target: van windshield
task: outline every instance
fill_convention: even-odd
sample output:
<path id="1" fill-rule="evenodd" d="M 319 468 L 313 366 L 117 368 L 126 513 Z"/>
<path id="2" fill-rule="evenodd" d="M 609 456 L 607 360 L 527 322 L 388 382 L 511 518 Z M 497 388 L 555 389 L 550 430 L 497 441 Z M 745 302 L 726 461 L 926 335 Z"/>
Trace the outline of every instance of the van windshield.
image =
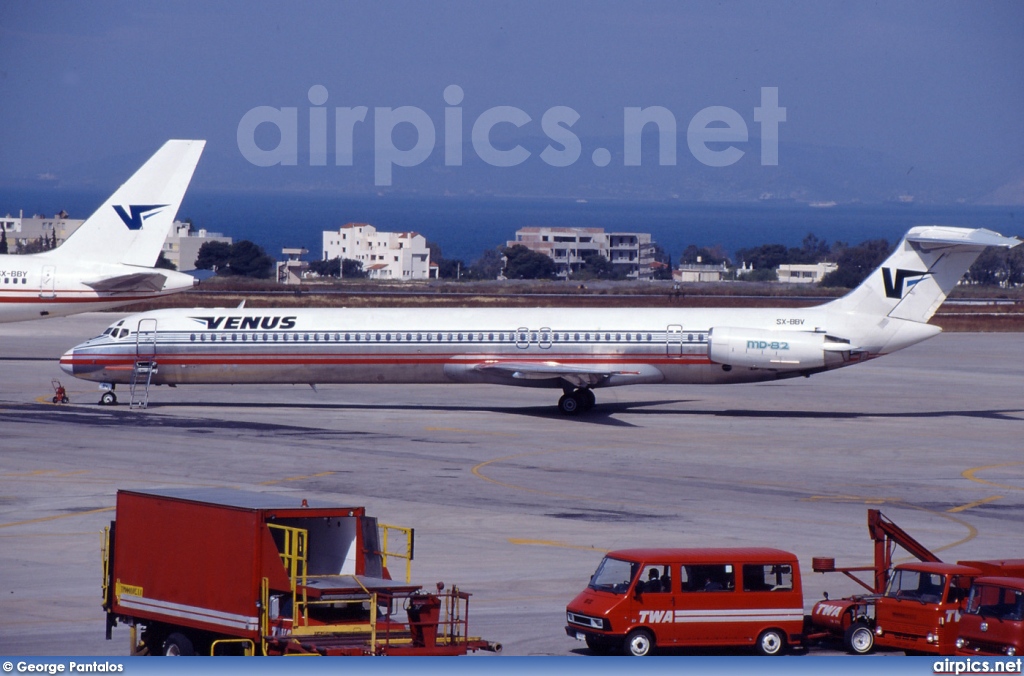
<path id="1" fill-rule="evenodd" d="M 923 603 L 937 603 L 941 601 L 945 585 L 945 576 L 940 574 L 904 569 L 895 570 L 884 596 L 895 598 L 902 598 L 918 600 Z"/>
<path id="2" fill-rule="evenodd" d="M 1024 619 L 1024 592 L 992 585 L 975 584 L 971 589 L 965 613 L 996 618 L 1007 621 L 1019 621 Z"/>
<path id="3" fill-rule="evenodd" d="M 599 565 L 588 586 L 591 589 L 621 594 L 627 591 L 641 564 L 629 562 L 608 557 L 605 557 Z"/>

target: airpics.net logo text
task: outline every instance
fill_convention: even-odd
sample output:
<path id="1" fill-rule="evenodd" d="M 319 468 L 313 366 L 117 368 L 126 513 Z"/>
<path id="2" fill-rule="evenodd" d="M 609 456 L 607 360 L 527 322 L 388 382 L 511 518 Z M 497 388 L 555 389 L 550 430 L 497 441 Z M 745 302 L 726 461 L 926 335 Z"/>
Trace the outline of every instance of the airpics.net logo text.
<path id="1" fill-rule="evenodd" d="M 481 160 L 492 167 L 514 167 L 529 161 L 533 154 L 520 144 L 510 148 L 495 147 L 491 132 L 501 124 L 523 129 L 537 122 L 527 111 L 511 105 L 494 106 L 483 111 L 475 120 L 464 120 L 462 104 L 465 97 L 462 87 L 452 84 L 444 89 L 443 128 L 441 132 L 445 167 L 463 166 L 465 132 L 468 126 L 471 150 Z M 374 185 L 392 186 L 394 167 L 414 167 L 426 161 L 435 152 L 439 133 L 429 113 L 415 106 L 373 107 L 372 116 Z M 298 165 L 300 143 L 298 107 L 256 106 L 245 113 L 237 126 L 237 146 L 245 159 L 258 167 Z M 330 92 L 322 85 L 313 85 L 308 92 L 308 145 L 310 166 L 328 166 L 328 127 L 333 115 L 334 166 L 354 166 L 354 139 L 370 125 L 370 109 L 366 106 L 326 107 Z M 694 158 L 708 167 L 726 167 L 736 163 L 748 152 L 749 126 L 743 115 L 727 106 L 708 106 L 691 116 L 686 129 L 686 145 Z M 658 135 L 658 166 L 677 165 L 677 120 L 672 111 L 662 106 L 623 107 L 622 165 L 642 166 L 641 135 L 651 125 Z M 572 129 L 582 116 L 570 106 L 554 106 L 541 113 L 539 127 L 550 143 L 537 154 L 541 162 L 553 167 L 568 167 L 578 162 L 585 152 L 579 136 Z M 760 127 L 760 165 L 778 166 L 779 125 L 786 120 L 786 108 L 779 106 L 778 87 L 761 87 L 760 105 L 753 108 L 752 122 Z M 257 143 L 257 130 L 265 124 L 275 128 L 279 138 L 276 147 L 264 148 Z M 590 151 L 590 161 L 597 167 L 606 167 L 612 162 L 612 151 L 600 146 Z M 409 148 L 398 147 L 393 134 L 402 125 L 408 125 L 416 140 Z"/>

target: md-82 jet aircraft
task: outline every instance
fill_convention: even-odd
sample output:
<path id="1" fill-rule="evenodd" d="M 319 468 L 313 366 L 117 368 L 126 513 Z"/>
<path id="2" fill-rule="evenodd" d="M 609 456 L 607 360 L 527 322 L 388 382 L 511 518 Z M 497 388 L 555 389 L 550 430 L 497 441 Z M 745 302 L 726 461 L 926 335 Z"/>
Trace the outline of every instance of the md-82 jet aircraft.
<path id="1" fill-rule="evenodd" d="M 66 315 L 110 308 L 191 288 L 196 280 L 189 275 L 154 267 L 204 147 L 205 141 L 169 140 L 59 247 L 42 253 L 21 255 L 0 255 L 0 322 L 11 322 Z"/>
<path id="2" fill-rule="evenodd" d="M 61 357 L 61 369 L 78 378 L 102 382 L 102 403 L 116 403 L 113 386 L 163 384 L 485 383 L 562 389 L 559 409 L 568 416 L 595 405 L 593 389 L 634 384 L 695 384 L 744 383 L 810 375 L 866 361 L 899 350 L 938 334 L 941 329 L 926 323 L 985 246 L 1013 247 L 1021 241 L 984 229 L 926 226 L 912 228 L 885 262 L 850 294 L 817 307 L 790 309 L 281 309 L 167 309 L 132 315 L 111 325 L 104 333 L 73 348 Z"/>

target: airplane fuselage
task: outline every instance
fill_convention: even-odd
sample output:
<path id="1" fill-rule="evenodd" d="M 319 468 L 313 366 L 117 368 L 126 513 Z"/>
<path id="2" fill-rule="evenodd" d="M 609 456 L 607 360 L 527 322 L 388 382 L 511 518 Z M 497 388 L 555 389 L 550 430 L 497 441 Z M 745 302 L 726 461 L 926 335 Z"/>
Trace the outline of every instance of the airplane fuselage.
<path id="1" fill-rule="evenodd" d="M 19 321 L 69 315 L 82 312 L 102 310 L 191 288 L 196 281 L 191 276 L 172 271 L 109 263 L 72 263 L 42 254 L 26 255 L 0 255 L 0 321 Z M 98 288 L 85 282 L 95 280 L 101 287 L 105 279 L 145 277 L 149 282 L 128 285 L 124 288 Z"/>
<path id="2" fill-rule="evenodd" d="M 713 327 L 736 325 L 773 332 L 777 337 L 824 334 L 822 309 L 639 309 L 621 310 L 567 309 L 415 309 L 302 309 L 241 309 L 162 310 L 132 316 L 128 322 L 70 350 L 61 360 L 62 368 L 76 377 L 106 383 L 128 383 L 136 361 L 156 362 L 152 384 L 249 383 L 494 383 L 538 387 L 565 387 L 565 379 L 579 386 L 598 387 L 645 383 L 703 384 L 759 381 L 831 369 L 868 358 L 863 352 L 853 357 L 838 351 L 823 363 L 791 368 L 733 366 L 713 360 L 710 349 Z"/>

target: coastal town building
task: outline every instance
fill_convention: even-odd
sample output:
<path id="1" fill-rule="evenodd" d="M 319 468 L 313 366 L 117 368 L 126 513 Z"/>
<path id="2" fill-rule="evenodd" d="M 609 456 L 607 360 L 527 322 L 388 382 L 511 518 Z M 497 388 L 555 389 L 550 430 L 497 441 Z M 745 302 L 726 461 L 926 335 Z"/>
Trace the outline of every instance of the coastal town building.
<path id="1" fill-rule="evenodd" d="M 364 271 L 373 279 L 406 281 L 429 279 L 437 268 L 430 265 L 430 253 L 424 236 L 414 232 L 384 232 L 367 223 L 347 223 L 335 231 L 323 231 L 323 260 L 330 260 L 335 258 L 356 260 L 362 262 Z"/>
<path id="2" fill-rule="evenodd" d="M 837 263 L 829 262 L 822 262 L 815 264 L 784 264 L 779 266 L 776 271 L 779 282 L 790 283 L 815 284 L 821 282 L 825 275 L 838 269 Z"/>
<path id="3" fill-rule="evenodd" d="M 553 259 L 558 267 L 558 275 L 563 278 L 570 277 L 573 271 L 578 270 L 589 256 L 600 255 L 607 259 L 623 277 L 631 279 L 652 279 L 654 274 L 654 244 L 649 233 L 619 232 L 605 232 L 603 228 L 587 228 L 530 226 L 517 230 L 515 240 L 506 242 L 508 246 L 522 245 L 537 253 L 541 253 Z"/>
<path id="4" fill-rule="evenodd" d="M 35 215 L 25 218 L 20 212 L 18 216 L 0 216 L 0 228 L 5 232 L 8 245 L 8 253 L 17 253 L 30 243 L 44 238 L 48 241 L 54 238 L 58 246 L 66 240 L 84 221 L 80 219 L 71 219 L 66 212 L 61 212 L 52 217 L 48 217 L 44 215 Z"/>
<path id="5" fill-rule="evenodd" d="M 285 248 L 281 251 L 286 260 L 277 262 L 276 266 L 277 276 L 277 281 L 286 284 L 300 284 L 309 268 L 309 262 L 302 260 L 302 256 L 307 254 L 308 250 L 304 248 Z"/>
<path id="6" fill-rule="evenodd" d="M 163 246 L 163 253 L 165 258 L 175 265 L 176 269 L 180 271 L 191 271 L 196 269 L 195 263 L 202 245 L 208 242 L 223 242 L 229 245 L 233 243 L 232 238 L 217 232 L 211 232 L 204 229 L 194 229 L 190 223 L 175 220 Z"/>
<path id="7" fill-rule="evenodd" d="M 677 269 L 673 270 L 673 280 L 682 283 L 711 282 L 719 282 L 726 278 L 728 269 L 725 263 L 714 265 L 698 263 L 681 264 Z"/>

